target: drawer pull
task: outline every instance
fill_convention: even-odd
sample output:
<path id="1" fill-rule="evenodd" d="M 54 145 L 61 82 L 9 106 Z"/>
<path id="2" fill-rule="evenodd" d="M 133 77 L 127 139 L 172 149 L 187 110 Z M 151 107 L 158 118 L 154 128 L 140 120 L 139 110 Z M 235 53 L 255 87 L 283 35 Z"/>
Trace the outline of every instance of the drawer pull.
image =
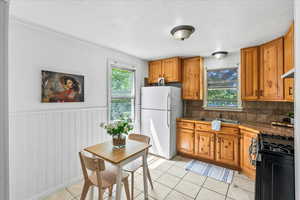
<path id="1" fill-rule="evenodd" d="M 289 90 L 289 95 L 293 95 L 293 91 L 292 93 L 293 89 L 292 87 L 289 87 L 288 92 Z"/>

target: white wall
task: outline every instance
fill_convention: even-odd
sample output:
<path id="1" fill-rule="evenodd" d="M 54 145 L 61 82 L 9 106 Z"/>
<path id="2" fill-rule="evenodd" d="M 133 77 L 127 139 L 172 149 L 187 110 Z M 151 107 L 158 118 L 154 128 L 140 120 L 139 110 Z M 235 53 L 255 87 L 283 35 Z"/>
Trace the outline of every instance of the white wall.
<path id="1" fill-rule="evenodd" d="M 9 150 L 8 143 L 8 106 L 8 77 L 7 50 L 8 16 L 8 5 L 4 0 L 0 0 L 0 159 L 1 157 L 0 164 L 0 199 L 5 200 L 9 199 L 9 176 L 8 178 L 9 170 L 9 157 L 8 148 Z"/>
<path id="2" fill-rule="evenodd" d="M 296 180 L 296 200 L 300 200 L 300 189 L 299 191 L 300 185 L 300 93 L 299 89 L 300 85 L 300 59 L 299 55 L 300 51 L 300 0 L 295 0 L 294 3 L 294 12 L 295 18 L 294 16 L 295 24 L 295 67 L 296 71 L 295 78 L 295 118 L 296 116 L 295 122 L 296 120 L 295 127 L 295 156 L 296 166 L 295 164 L 296 174 L 295 178 Z"/>
<path id="3" fill-rule="evenodd" d="M 147 66 L 146 62 L 131 56 L 59 33 L 54 31 L 12 18 L 10 25 L 9 55 L 10 69 L 10 96 L 11 100 L 10 111 L 10 159 L 11 171 L 10 175 L 11 181 L 11 199 L 15 200 L 36 198 L 49 193 L 56 189 L 77 179 L 81 173 L 77 153 L 85 146 L 101 142 L 109 138 L 99 126 L 99 122 L 107 120 L 107 65 L 108 59 L 115 60 L 135 66 L 137 70 L 137 87 L 140 87 L 147 72 Z M 83 74 L 85 78 L 85 103 L 40 103 L 41 87 L 41 69 L 78 74 Z M 137 89 L 137 109 L 140 109 L 139 89 Z"/>
<path id="4" fill-rule="evenodd" d="M 239 52 L 234 52 L 227 54 L 229 55 L 222 59 L 217 59 L 211 56 L 209 57 L 205 57 L 204 60 L 204 66 L 208 69 L 225 68 L 231 67 L 235 67 L 240 65 L 240 52 L 238 51 Z"/>

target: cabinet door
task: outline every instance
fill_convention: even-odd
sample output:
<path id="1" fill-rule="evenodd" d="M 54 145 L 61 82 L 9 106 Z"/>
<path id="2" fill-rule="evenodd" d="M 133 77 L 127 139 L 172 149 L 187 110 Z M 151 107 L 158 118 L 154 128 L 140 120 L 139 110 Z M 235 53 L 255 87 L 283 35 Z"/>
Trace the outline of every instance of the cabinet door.
<path id="1" fill-rule="evenodd" d="M 180 58 L 169 58 L 171 59 L 166 59 L 162 60 L 162 74 L 165 79 L 166 82 L 180 82 L 181 80 L 181 62 Z"/>
<path id="2" fill-rule="evenodd" d="M 239 140 L 238 136 L 230 135 L 225 135 L 216 133 L 216 150 L 217 152 L 216 157 L 216 161 L 221 163 L 233 166 L 239 166 Z"/>
<path id="3" fill-rule="evenodd" d="M 280 38 L 265 44 L 261 46 L 260 51 L 261 56 L 260 57 L 261 64 L 260 65 L 260 99 L 262 100 L 271 101 L 282 100 L 284 99 L 283 84 L 283 79 L 280 77 L 283 73 L 283 38 Z"/>
<path id="4" fill-rule="evenodd" d="M 294 68 L 294 24 L 292 24 L 289 30 L 285 36 L 284 39 L 284 73 L 285 73 Z M 284 79 L 284 86 L 285 90 L 284 92 L 285 96 L 285 100 L 289 101 L 293 101 L 294 100 L 293 96 L 294 84 L 294 78 L 286 78 L 288 79 Z"/>
<path id="5" fill-rule="evenodd" d="M 257 138 L 257 133 L 256 133 L 241 129 L 241 136 L 242 134 L 241 141 L 241 167 L 243 172 L 249 177 L 253 179 L 255 179 L 256 169 L 256 167 L 251 164 L 250 159 L 249 148 L 251 144 L 253 139 L 256 140 Z M 257 158 L 251 157 L 252 161 L 253 160 Z"/>
<path id="6" fill-rule="evenodd" d="M 257 47 L 253 47 L 249 48 L 246 48 L 241 50 L 241 89 L 242 99 L 245 100 L 257 100 L 258 98 L 258 77 L 259 52 L 259 48 Z"/>
<path id="7" fill-rule="evenodd" d="M 197 58 L 192 58 L 184 59 L 183 64 L 183 74 L 182 91 L 182 95 L 183 99 L 192 100 L 202 100 L 203 96 L 203 59 L 199 57 L 195 57 Z"/>
<path id="8" fill-rule="evenodd" d="M 193 154 L 194 152 L 194 131 L 192 130 L 177 128 L 177 151 L 184 153 Z"/>
<path id="9" fill-rule="evenodd" d="M 204 132 L 196 131 L 195 136 L 195 155 L 206 159 L 213 160 L 214 160 L 214 150 L 215 138 L 215 134 L 212 132 Z"/>
<path id="10" fill-rule="evenodd" d="M 162 77 L 162 61 L 160 60 L 156 61 L 153 61 L 149 62 L 149 83 L 156 83 L 158 82 L 158 78 L 161 77 Z"/>

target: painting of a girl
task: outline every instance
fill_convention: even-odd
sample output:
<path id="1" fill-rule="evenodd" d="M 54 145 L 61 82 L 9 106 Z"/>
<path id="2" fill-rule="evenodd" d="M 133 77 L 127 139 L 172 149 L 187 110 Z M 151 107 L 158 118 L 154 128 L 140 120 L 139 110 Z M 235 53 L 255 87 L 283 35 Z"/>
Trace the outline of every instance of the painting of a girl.
<path id="1" fill-rule="evenodd" d="M 47 71 L 42 71 L 42 102 L 83 102 L 84 100 L 84 76 L 78 75 L 69 74 Z"/>

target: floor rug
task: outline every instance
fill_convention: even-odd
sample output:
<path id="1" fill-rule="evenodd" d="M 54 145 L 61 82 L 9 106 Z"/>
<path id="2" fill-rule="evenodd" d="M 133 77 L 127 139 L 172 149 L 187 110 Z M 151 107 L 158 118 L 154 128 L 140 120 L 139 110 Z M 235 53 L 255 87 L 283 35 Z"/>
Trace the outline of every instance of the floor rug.
<path id="1" fill-rule="evenodd" d="M 199 161 L 193 160 L 186 165 L 185 170 L 193 172 L 203 176 L 207 176 L 226 183 L 230 184 L 232 181 L 234 173 L 234 171 L 232 170 L 221 167 L 211 164 Z"/>

